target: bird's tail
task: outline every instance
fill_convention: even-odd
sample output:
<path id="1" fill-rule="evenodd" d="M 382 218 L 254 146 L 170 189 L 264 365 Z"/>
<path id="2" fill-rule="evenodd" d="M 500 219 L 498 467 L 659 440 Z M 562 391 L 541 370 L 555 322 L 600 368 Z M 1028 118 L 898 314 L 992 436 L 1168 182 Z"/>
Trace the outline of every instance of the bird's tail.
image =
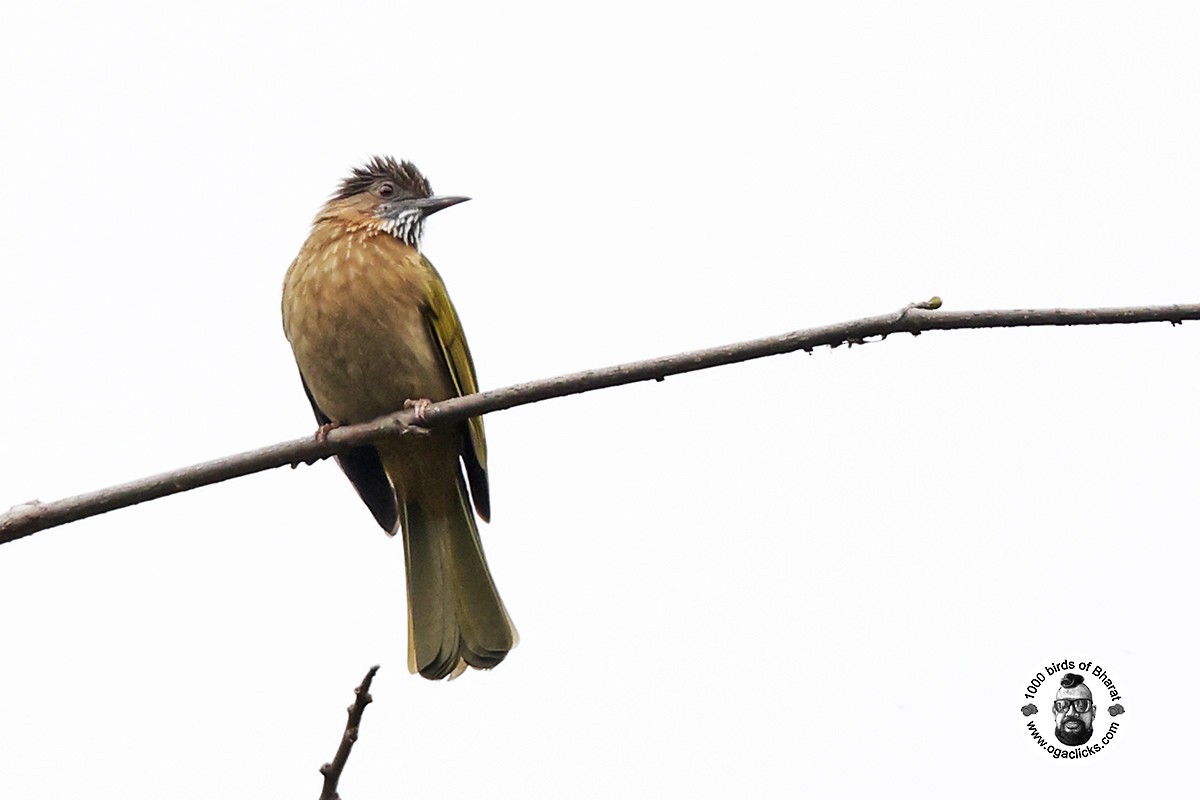
<path id="1" fill-rule="evenodd" d="M 408 593 L 409 646 L 409 669 L 427 678 L 438 679 L 457 676 L 468 666 L 487 670 L 499 664 L 516 644 L 518 636 L 498 593 L 485 560 L 474 515 L 463 479 L 441 483 L 456 496 L 403 501 L 401 518 L 405 550 Z"/>

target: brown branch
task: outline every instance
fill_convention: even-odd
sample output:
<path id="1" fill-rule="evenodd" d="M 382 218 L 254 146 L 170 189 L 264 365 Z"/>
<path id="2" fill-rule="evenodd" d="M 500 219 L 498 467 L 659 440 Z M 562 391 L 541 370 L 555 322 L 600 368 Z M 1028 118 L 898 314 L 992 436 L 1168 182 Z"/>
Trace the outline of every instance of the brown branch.
<path id="1" fill-rule="evenodd" d="M 370 685 L 380 666 L 376 665 L 370 668 L 362 682 L 355 690 L 355 699 L 352 705 L 347 709 L 348 717 L 343 735 L 333 761 L 322 765 L 319 772 L 324 776 L 323 788 L 318 800 L 341 800 L 337 790 L 339 781 L 353 747 L 358 737 L 359 728 L 365 708 L 373 699 L 369 693 Z"/>
<path id="2" fill-rule="evenodd" d="M 333 429 L 323 443 L 310 436 L 184 468 L 97 491 L 47 503 L 34 501 L 14 507 L 0 517 L 0 545 L 45 529 L 139 503 L 272 468 L 313 462 L 350 447 L 385 436 L 424 431 L 424 426 L 433 426 L 552 398 L 680 374 L 790 352 L 865 342 L 868 338 L 906 332 L 916 335 L 923 331 L 977 328 L 1125 324 L 1162 321 L 1180 324 L 1185 320 L 1200 320 L 1200 304 L 1118 308 L 971 311 L 955 312 L 939 311 L 941 301 L 937 297 L 927 302 L 912 304 L 896 312 L 734 344 L 539 380 L 438 402 L 426 408 L 418 426 L 414 409 L 408 408 L 370 422 Z"/>

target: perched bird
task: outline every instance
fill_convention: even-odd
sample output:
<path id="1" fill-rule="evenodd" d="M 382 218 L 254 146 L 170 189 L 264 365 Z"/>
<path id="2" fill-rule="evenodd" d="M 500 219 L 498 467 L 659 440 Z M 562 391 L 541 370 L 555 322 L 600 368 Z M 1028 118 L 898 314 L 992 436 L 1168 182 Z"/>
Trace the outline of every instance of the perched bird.
<path id="1" fill-rule="evenodd" d="M 367 421 L 423 399 L 435 401 L 478 391 L 475 370 L 459 318 L 439 274 L 419 250 L 425 217 L 469 198 L 433 196 L 428 180 L 410 163 L 377 156 L 351 173 L 315 217 L 310 235 L 286 274 L 282 298 L 283 325 L 320 428 Z M 409 669 L 433 680 L 456 675 L 468 666 L 485 669 L 499 665 L 518 639 L 488 569 L 471 505 L 486 522 L 490 511 L 483 419 L 473 418 L 456 425 L 435 427 L 428 436 L 399 436 L 356 448 L 338 456 L 338 462 L 375 518 L 388 534 L 403 533 L 408 591 Z"/>

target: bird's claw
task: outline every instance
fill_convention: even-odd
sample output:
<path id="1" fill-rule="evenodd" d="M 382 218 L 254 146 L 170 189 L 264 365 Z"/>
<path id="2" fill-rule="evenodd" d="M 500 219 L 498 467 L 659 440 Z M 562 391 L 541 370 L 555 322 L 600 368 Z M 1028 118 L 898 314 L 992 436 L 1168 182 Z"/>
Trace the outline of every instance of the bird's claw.
<path id="1" fill-rule="evenodd" d="M 332 430 L 341 426 L 341 422 L 335 422 L 331 421 L 323 424 L 315 431 L 315 439 L 322 444 L 326 442 L 329 434 Z"/>
<path id="2" fill-rule="evenodd" d="M 412 409 L 414 413 L 414 420 L 418 423 L 425 423 L 428 421 L 427 416 L 427 410 L 434 404 L 428 399 L 407 399 L 404 404 L 404 409 Z"/>
<path id="3" fill-rule="evenodd" d="M 322 444 L 326 443 L 329 433 L 336 428 L 341 427 L 342 423 L 332 421 L 320 425 L 314 434 L 315 441 Z M 290 463 L 291 469 L 296 469 L 302 463 L 308 466 L 315 464 L 318 461 L 328 457 L 328 455 L 316 456 L 310 459 L 303 459 Z"/>

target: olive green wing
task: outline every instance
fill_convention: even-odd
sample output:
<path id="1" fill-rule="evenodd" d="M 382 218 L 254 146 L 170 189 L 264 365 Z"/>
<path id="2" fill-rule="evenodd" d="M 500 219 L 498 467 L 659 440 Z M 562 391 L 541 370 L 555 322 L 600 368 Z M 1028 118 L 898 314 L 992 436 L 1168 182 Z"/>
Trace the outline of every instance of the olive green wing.
<path id="1" fill-rule="evenodd" d="M 441 350 L 455 389 L 460 396 L 478 392 L 478 386 L 474 365 L 461 323 L 443 282 L 434 267 L 425 259 L 425 263 L 434 279 L 431 283 L 427 312 L 431 333 Z M 490 498 L 487 474 L 486 444 L 482 417 L 471 417 L 463 425 L 466 433 L 462 456 L 475 509 L 486 522 L 490 517 Z"/>

